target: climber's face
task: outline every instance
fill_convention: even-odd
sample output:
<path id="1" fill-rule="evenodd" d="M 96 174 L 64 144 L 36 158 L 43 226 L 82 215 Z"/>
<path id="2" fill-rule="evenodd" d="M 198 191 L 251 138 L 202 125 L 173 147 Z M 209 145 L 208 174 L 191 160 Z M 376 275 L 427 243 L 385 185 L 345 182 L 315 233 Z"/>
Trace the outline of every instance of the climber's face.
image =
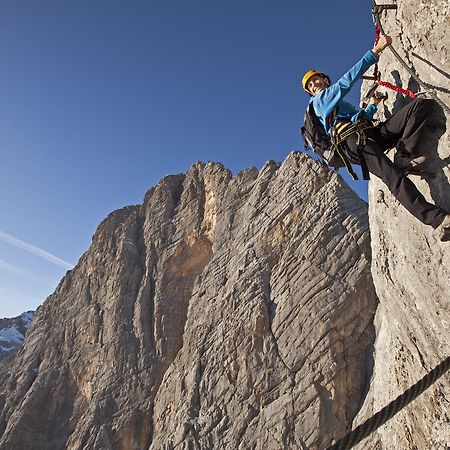
<path id="1" fill-rule="evenodd" d="M 328 80 L 323 76 L 319 74 L 316 74 L 311 77 L 308 81 L 306 87 L 309 92 L 314 96 L 321 92 L 322 91 L 327 87 L 328 87 Z"/>

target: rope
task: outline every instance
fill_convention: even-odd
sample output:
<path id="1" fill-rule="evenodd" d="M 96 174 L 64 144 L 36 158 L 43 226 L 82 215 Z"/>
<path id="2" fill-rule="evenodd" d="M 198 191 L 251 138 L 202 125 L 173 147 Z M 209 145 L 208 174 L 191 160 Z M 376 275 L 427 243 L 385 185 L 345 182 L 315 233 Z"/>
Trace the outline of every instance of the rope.
<path id="1" fill-rule="evenodd" d="M 375 46 L 378 42 L 380 37 L 380 31 L 381 33 L 380 27 L 377 21 L 375 19 Z M 377 61 L 374 66 L 373 77 L 375 80 L 379 80 L 379 77 L 380 73 L 378 69 L 378 61 Z"/>
<path id="2" fill-rule="evenodd" d="M 378 86 L 382 86 L 390 89 L 394 91 L 410 97 L 414 99 L 417 97 L 415 93 L 408 89 L 404 89 L 391 83 L 384 81 L 380 81 L 380 73 L 378 67 L 378 62 L 374 64 L 373 79 L 379 81 L 375 81 Z M 375 18 L 375 46 L 378 42 L 380 37 L 381 31 L 380 25 Z"/>
<path id="3" fill-rule="evenodd" d="M 420 86 L 425 89 L 429 89 L 429 85 L 425 84 L 408 65 L 402 58 L 394 48 L 391 43 L 389 47 L 392 53 L 402 66 L 419 85 Z M 376 1 L 373 0 L 373 14 L 376 25 L 378 25 L 379 29 L 379 33 L 385 34 L 383 28 L 381 20 L 381 11 L 378 7 L 383 5 L 377 5 Z M 450 113 L 450 108 L 432 91 L 430 91 L 429 94 L 449 115 Z"/>
<path id="4" fill-rule="evenodd" d="M 383 81 L 377 81 L 377 85 L 385 87 L 388 88 L 392 90 L 408 96 L 414 99 L 418 96 L 412 91 L 408 89 L 404 89 L 391 83 Z"/>
<path id="5" fill-rule="evenodd" d="M 350 432 L 337 442 L 331 446 L 326 450 L 347 450 L 351 448 L 385 423 L 433 384 L 450 369 L 450 356 L 449 356 L 414 385 L 374 415 L 368 419 L 362 424 Z"/>
<path id="6" fill-rule="evenodd" d="M 404 89 L 391 83 L 384 81 L 380 81 L 380 73 L 378 69 L 378 61 L 374 66 L 373 78 L 375 79 L 378 86 L 382 86 L 390 89 L 394 91 L 410 97 L 414 99 L 417 97 L 415 93 L 408 89 Z M 381 31 L 380 25 L 377 19 L 375 19 L 375 46 L 378 42 L 380 37 Z"/>
<path id="7" fill-rule="evenodd" d="M 380 26 L 378 21 L 375 21 L 375 45 L 378 44 L 380 36 L 381 31 Z"/>

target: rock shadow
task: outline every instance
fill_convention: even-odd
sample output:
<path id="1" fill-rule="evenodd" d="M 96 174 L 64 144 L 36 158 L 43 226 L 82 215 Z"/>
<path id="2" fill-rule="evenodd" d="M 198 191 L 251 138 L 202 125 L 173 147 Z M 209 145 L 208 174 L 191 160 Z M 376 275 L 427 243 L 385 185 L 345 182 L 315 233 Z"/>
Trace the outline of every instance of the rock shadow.
<path id="1" fill-rule="evenodd" d="M 421 56 L 414 52 L 410 53 L 418 59 L 423 62 L 443 76 L 448 79 L 450 79 L 450 74 L 439 67 L 425 58 Z M 434 86 L 435 89 L 442 90 L 443 92 L 450 93 L 450 90 L 442 87 L 440 86 Z"/>
<path id="2" fill-rule="evenodd" d="M 421 178 L 426 181 L 430 189 L 430 193 L 434 203 L 438 206 L 450 211 L 450 186 L 444 170 L 450 165 L 450 156 L 445 158 L 441 158 L 438 152 L 438 148 L 441 137 L 447 132 L 447 121 L 445 113 L 442 107 L 436 102 L 434 102 L 433 114 L 428 127 L 421 140 L 420 145 L 423 149 L 423 153 L 429 160 L 429 168 L 422 176 L 416 175 L 409 175 L 413 182 Z M 389 117 L 403 107 L 410 103 L 413 99 L 407 96 L 397 93 L 392 109 L 392 113 L 384 106 L 385 117 Z M 414 78 L 410 77 L 407 88 L 414 92 L 420 92 L 420 86 Z M 397 86 L 403 87 L 401 77 L 398 71 L 391 72 Z M 435 90 L 436 86 L 426 85 Z M 426 95 L 420 95 L 419 98 L 426 98 Z"/>
<path id="3" fill-rule="evenodd" d="M 450 186 L 445 171 L 448 167 L 450 163 L 450 156 L 443 158 L 439 155 L 438 150 L 439 143 L 442 137 L 447 131 L 446 116 L 442 107 L 434 101 L 433 117 L 423 138 L 421 143 L 423 147 L 424 153 L 428 158 L 430 162 L 430 168 L 432 172 L 432 177 L 424 177 L 428 184 L 430 189 L 430 193 L 433 200 L 436 205 L 450 211 Z"/>

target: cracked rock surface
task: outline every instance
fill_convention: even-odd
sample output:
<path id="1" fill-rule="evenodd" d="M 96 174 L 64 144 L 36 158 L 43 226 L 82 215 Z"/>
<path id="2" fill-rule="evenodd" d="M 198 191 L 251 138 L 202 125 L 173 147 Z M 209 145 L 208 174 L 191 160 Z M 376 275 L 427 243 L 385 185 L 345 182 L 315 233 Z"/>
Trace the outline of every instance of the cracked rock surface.
<path id="1" fill-rule="evenodd" d="M 373 176 L 369 186 L 369 213 L 373 256 L 372 273 L 377 293 L 380 300 L 375 319 L 377 334 L 374 357 L 374 371 L 368 396 L 355 425 L 393 400 L 421 378 L 450 354 L 450 243 L 442 243 L 436 239 L 432 228 L 423 225 L 409 214 L 393 197 L 380 181 Z M 449 2 L 437 0 L 397 0 L 398 10 L 383 12 L 382 21 L 385 32 L 393 37 L 393 46 L 420 78 L 446 105 L 450 107 L 450 49 Z M 443 450 L 450 447 L 450 376 L 447 374 L 357 448 L 364 449 L 426 449 Z M 449 115 L 437 104 L 430 125 L 423 141 L 423 152 L 431 162 L 430 169 L 434 177 L 410 177 L 429 201 L 450 212 L 450 134 L 448 130 Z M 409 88 L 416 92 L 422 90 L 387 49 L 382 55 L 379 64 L 383 79 Z M 409 100 L 390 91 L 384 114 L 388 116 L 399 109 Z"/>
<path id="2" fill-rule="evenodd" d="M 13 362 L 0 372 L 0 449 L 54 450 L 289 449 L 322 449 L 389 403 L 449 355 L 450 243 L 439 243 L 433 232 L 410 215 L 374 176 L 369 185 L 369 220 L 366 206 L 339 177 L 305 156 L 292 152 L 281 165 L 270 161 L 260 170 L 248 169 L 234 176 L 219 163 L 197 163 L 185 174 L 168 176 L 146 194 L 143 204 L 114 211 L 99 226 L 89 249 L 38 311 Z M 450 106 L 448 2 L 440 0 L 398 0 L 398 10 L 383 13 L 384 30 L 394 37 L 394 47 L 444 103 Z M 372 450 L 447 450 L 450 445 L 450 385 L 448 374 L 356 448 Z M 434 177 L 412 179 L 429 200 L 450 210 L 449 178 L 450 144 L 446 113 L 437 105 L 423 144 Z M 387 49 L 379 64 L 383 79 L 418 91 L 418 87 Z M 391 93 L 380 118 L 392 114 L 409 100 Z"/>
<path id="3" fill-rule="evenodd" d="M 281 165 L 270 161 L 260 171 L 251 168 L 234 176 L 218 163 L 196 163 L 186 174 L 166 177 L 146 194 L 143 204 L 116 211 L 101 223 L 87 252 L 38 311 L 8 378 L 3 380 L 0 401 L 0 448 L 45 449 L 238 449 L 322 448 L 347 429 L 363 400 L 371 370 L 371 359 L 374 337 L 373 319 L 377 301 L 371 277 L 367 205 L 354 194 L 336 173 L 329 172 L 307 156 L 292 152 Z"/>

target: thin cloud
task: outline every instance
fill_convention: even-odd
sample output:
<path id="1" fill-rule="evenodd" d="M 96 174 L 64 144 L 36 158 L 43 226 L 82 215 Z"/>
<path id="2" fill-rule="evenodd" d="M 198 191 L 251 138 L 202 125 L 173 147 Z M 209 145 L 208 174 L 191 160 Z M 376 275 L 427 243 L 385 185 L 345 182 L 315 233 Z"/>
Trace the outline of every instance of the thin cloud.
<path id="1" fill-rule="evenodd" d="M 29 272 L 21 268 L 11 264 L 1 259 L 0 260 L 0 270 L 6 271 L 13 274 L 20 275 L 32 280 L 37 281 L 42 281 L 40 278 Z"/>
<path id="2" fill-rule="evenodd" d="M 7 271 L 11 273 L 22 275 L 28 275 L 28 273 L 22 269 L 7 262 L 1 259 L 0 260 L 0 269 L 3 270 Z"/>
<path id="3" fill-rule="evenodd" d="M 0 230 L 0 240 L 1 240 L 15 247 L 42 258 L 58 266 L 69 270 L 73 268 L 73 265 L 55 256 L 48 252 L 33 245 L 20 240 Z"/>

